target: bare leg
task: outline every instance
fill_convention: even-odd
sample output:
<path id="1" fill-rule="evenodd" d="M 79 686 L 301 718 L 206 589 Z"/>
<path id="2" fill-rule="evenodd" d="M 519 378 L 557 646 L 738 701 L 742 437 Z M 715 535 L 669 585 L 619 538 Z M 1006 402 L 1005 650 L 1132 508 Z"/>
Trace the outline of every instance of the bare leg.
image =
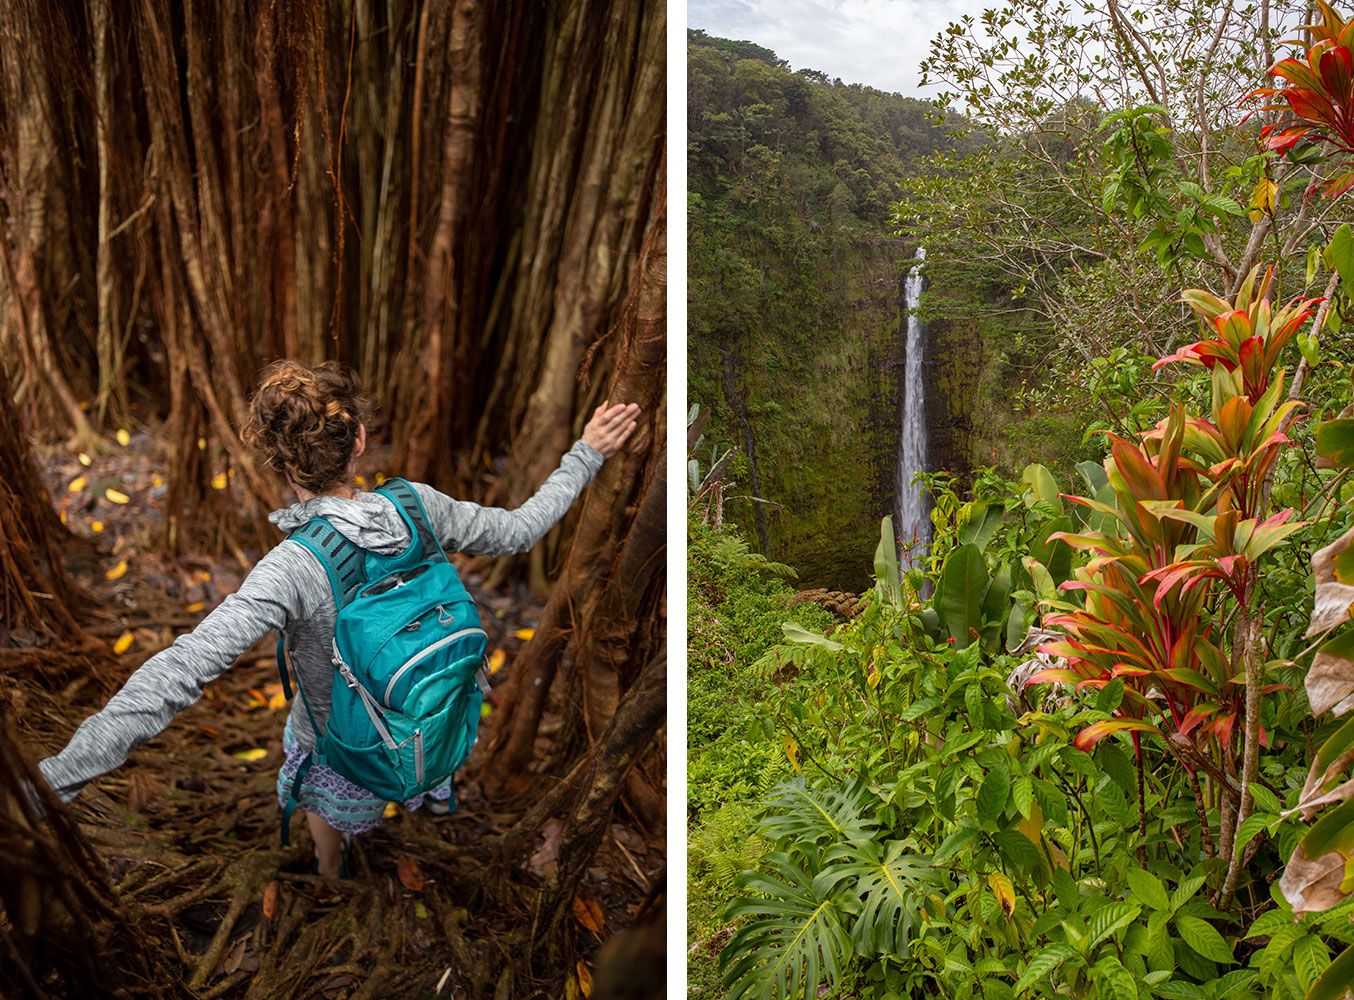
<path id="1" fill-rule="evenodd" d="M 330 826 L 320 816 L 306 811 L 305 815 L 309 831 L 315 844 L 319 874 L 331 879 L 338 879 L 341 873 L 342 855 L 342 833 Z"/>

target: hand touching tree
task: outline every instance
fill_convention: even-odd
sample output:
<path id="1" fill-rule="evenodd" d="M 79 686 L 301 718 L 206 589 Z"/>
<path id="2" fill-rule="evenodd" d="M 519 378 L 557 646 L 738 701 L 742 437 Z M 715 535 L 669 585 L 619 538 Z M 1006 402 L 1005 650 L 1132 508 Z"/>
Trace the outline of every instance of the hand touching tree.
<path id="1" fill-rule="evenodd" d="M 621 404 L 611 405 L 605 400 L 594 412 L 583 432 L 582 440 L 608 458 L 617 453 L 637 427 L 637 417 L 640 411 L 638 404 Z"/>

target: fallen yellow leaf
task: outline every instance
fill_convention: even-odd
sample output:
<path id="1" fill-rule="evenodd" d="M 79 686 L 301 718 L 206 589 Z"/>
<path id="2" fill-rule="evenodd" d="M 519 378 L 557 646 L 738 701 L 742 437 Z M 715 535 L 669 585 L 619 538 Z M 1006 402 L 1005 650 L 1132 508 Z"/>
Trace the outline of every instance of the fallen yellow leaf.
<path id="1" fill-rule="evenodd" d="M 194 602 L 189 604 L 185 607 L 185 611 L 189 613 L 196 613 L 202 611 L 205 606 L 205 602 Z"/>
<path id="2" fill-rule="evenodd" d="M 115 655 L 122 655 L 130 648 L 134 641 L 134 635 L 129 631 L 125 631 L 115 642 L 113 646 L 113 651 Z"/>
<path id="3" fill-rule="evenodd" d="M 91 521 L 90 528 L 93 533 L 99 533 L 103 531 L 105 526 L 103 521 L 98 520 Z"/>
<path id="4" fill-rule="evenodd" d="M 516 639 L 526 641 L 532 639 L 535 633 L 535 629 L 530 627 L 525 627 L 517 630 L 513 633 Z"/>
<path id="5" fill-rule="evenodd" d="M 365 488 L 366 484 L 366 480 L 364 476 L 360 475 L 355 476 L 355 481 L 358 486 Z"/>
<path id="6" fill-rule="evenodd" d="M 157 488 L 163 485 L 164 482 L 162 477 L 159 475 L 154 475 L 152 481 L 152 485 Z"/>
<path id="7" fill-rule="evenodd" d="M 85 489 L 88 479 L 84 476 L 80 476 L 71 481 L 68 488 L 70 493 L 78 493 Z"/>
<path id="8" fill-rule="evenodd" d="M 492 707 L 487 701 L 481 704 L 481 718 L 487 718 L 492 712 Z"/>
<path id="9" fill-rule="evenodd" d="M 417 919 L 423 920 L 428 918 L 430 914 L 426 906 L 420 901 L 416 901 L 414 909 L 414 913 Z"/>
<path id="10" fill-rule="evenodd" d="M 398 815 L 399 808 L 396 802 L 388 802 L 385 807 L 383 814 L 383 819 L 390 819 Z"/>
<path id="11" fill-rule="evenodd" d="M 89 467 L 92 463 L 92 458 L 86 453 L 80 452 L 77 457 L 80 464 L 85 467 Z"/>
<path id="12" fill-rule="evenodd" d="M 498 672 L 504 665 L 506 658 L 506 654 L 504 650 L 500 648 L 493 651 L 489 659 L 488 669 L 488 673 L 492 675 Z"/>
<path id="13" fill-rule="evenodd" d="M 206 446 L 206 441 L 204 437 L 199 437 L 197 444 L 199 450 L 205 450 Z"/>
<path id="14" fill-rule="evenodd" d="M 219 473 L 214 476 L 211 482 L 212 487 L 217 490 L 224 490 L 227 485 L 227 477 L 225 473 Z"/>
<path id="15" fill-rule="evenodd" d="M 113 581 L 120 579 L 127 572 L 128 564 L 125 559 L 119 562 L 105 573 L 106 580 Z"/>
<path id="16" fill-rule="evenodd" d="M 260 760 L 267 756 L 267 750 L 264 748 L 255 748 L 236 752 L 232 756 L 240 760 L 248 762 L 252 762 Z"/>
<path id="17" fill-rule="evenodd" d="M 286 696 L 280 690 L 270 696 L 268 702 L 268 707 L 270 711 L 277 711 L 286 707 L 287 701 Z"/>
<path id="18" fill-rule="evenodd" d="M 571 911 L 576 920 L 585 928 L 597 934 L 601 933 L 605 924 L 603 913 L 599 903 L 591 897 L 579 891 L 573 898 L 571 904 Z"/>
<path id="19" fill-rule="evenodd" d="M 380 485 L 384 483 L 387 477 L 382 473 L 378 472 L 375 475 L 375 484 Z"/>
<path id="20" fill-rule="evenodd" d="M 590 970 L 584 961 L 580 959 L 576 964 L 576 971 L 579 987 L 583 997 L 587 998 L 591 997 L 593 990 L 593 981 Z"/>
<path id="21" fill-rule="evenodd" d="M 127 504 L 131 498 L 128 495 L 118 490 L 107 488 L 105 494 L 106 499 L 115 504 Z"/>
<path id="22" fill-rule="evenodd" d="M 131 439 L 129 432 L 124 428 L 119 428 L 116 432 L 115 436 L 118 444 L 124 447 L 129 446 Z"/>
<path id="23" fill-rule="evenodd" d="M 59 512 L 59 519 L 62 524 L 66 524 L 68 519 L 67 511 L 63 510 Z"/>

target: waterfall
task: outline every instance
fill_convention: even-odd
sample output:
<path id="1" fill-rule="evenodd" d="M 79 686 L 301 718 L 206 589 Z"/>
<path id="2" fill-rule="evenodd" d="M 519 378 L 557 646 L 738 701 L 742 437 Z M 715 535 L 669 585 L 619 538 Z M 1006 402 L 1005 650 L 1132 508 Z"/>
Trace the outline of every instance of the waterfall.
<path id="1" fill-rule="evenodd" d="M 906 547 L 916 538 L 916 544 L 911 546 L 911 555 L 902 557 L 905 564 L 913 565 L 925 552 L 932 537 L 927 501 L 920 486 L 913 483 L 914 474 L 926 470 L 927 446 L 925 415 L 924 359 L 926 347 L 924 325 L 915 313 L 923 287 L 922 263 L 925 257 L 924 248 L 917 248 L 917 263 L 909 271 L 905 281 L 903 305 L 906 311 L 906 347 L 901 412 L 901 429 L 898 468 L 897 495 L 897 529 Z"/>

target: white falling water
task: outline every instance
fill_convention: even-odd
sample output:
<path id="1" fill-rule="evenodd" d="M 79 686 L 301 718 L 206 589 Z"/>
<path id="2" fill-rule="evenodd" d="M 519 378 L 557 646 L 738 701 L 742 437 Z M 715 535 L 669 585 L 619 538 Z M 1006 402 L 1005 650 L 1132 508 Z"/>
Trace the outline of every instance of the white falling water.
<path id="1" fill-rule="evenodd" d="M 931 526 L 926 501 L 920 486 L 912 482 L 917 472 L 926 470 L 927 444 L 924 405 L 924 383 L 925 327 L 915 312 L 923 287 L 922 263 L 925 257 L 924 247 L 917 250 L 918 263 L 911 268 L 905 281 L 906 343 L 897 490 L 897 529 L 905 546 L 911 545 L 910 555 L 905 555 L 903 561 L 909 566 L 919 560 L 928 547 L 931 537 Z"/>

